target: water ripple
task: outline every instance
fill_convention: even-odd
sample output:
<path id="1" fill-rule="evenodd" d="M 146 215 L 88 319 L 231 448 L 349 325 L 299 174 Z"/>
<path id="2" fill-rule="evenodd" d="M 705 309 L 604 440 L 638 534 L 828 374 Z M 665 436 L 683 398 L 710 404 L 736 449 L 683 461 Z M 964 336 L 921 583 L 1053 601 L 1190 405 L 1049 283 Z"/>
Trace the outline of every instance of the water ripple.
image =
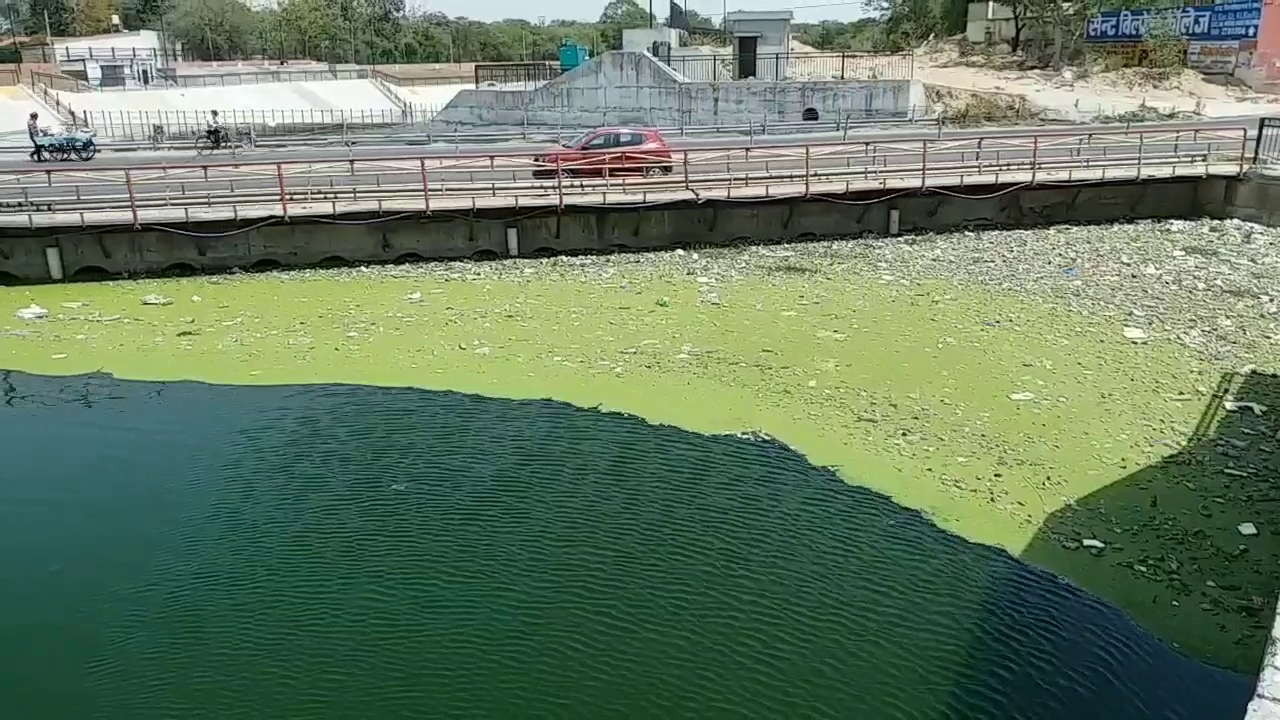
<path id="1" fill-rule="evenodd" d="M 119 382 L 109 378 L 44 378 L 14 375 L 10 402 L 0 410 L 10 472 L 0 491 L 0 597 L 0 692 L 18 717 L 67 718 L 674 717 L 829 717 L 898 720 L 969 718 L 1234 720 L 1242 714 L 1250 682 L 1181 657 L 1096 598 L 998 551 L 968 543 L 880 495 L 845 483 L 776 443 L 708 436 L 555 403 L 349 386 L 265 388 Z"/>

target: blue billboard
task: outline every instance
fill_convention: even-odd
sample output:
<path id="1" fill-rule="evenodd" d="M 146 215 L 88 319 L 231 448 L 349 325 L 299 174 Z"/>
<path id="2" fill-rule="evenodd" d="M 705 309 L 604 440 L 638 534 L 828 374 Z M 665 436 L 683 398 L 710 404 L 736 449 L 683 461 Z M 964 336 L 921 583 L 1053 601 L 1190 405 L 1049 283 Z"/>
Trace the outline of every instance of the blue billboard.
<path id="1" fill-rule="evenodd" d="M 1174 9 L 1147 9 L 1108 11 L 1089 18 L 1086 25 L 1085 42 L 1140 42 L 1147 36 L 1153 24 L 1166 17 L 1171 18 L 1177 36 L 1192 41 L 1232 41 L 1256 39 L 1261 16 L 1262 0 L 1219 0 L 1212 5 Z"/>

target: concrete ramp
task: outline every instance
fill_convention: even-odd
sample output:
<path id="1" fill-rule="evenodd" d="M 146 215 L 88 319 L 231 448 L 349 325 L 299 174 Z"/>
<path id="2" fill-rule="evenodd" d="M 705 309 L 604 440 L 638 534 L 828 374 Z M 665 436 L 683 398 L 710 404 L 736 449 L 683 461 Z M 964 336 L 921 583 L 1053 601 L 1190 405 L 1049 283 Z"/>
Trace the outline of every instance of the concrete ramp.
<path id="1" fill-rule="evenodd" d="M 429 116 L 438 112 L 450 104 L 459 92 L 469 89 L 474 89 L 475 85 L 471 83 L 453 83 L 434 85 L 406 86 L 389 85 L 390 90 L 396 94 L 399 99 L 413 106 L 420 108 Z"/>
<path id="2" fill-rule="evenodd" d="M 18 134 L 24 141 L 26 137 L 26 122 L 31 111 L 39 113 L 41 126 L 55 126 L 61 124 L 61 120 L 55 111 L 32 96 L 26 88 L 19 86 L 2 86 L 0 90 L 0 135 L 7 137 Z"/>
<path id="3" fill-rule="evenodd" d="M 520 125 L 586 127 L 605 125 L 697 126 L 799 122 L 816 114 L 821 121 L 851 118 L 908 119 L 922 94 L 918 84 L 909 80 L 807 81 L 746 80 L 726 82 L 692 82 L 646 52 L 608 52 L 534 90 L 472 89 L 460 91 L 435 117 L 435 122 L 449 129 Z"/>
<path id="4" fill-rule="evenodd" d="M 85 113 L 95 126 L 116 123 L 138 122 L 161 113 L 196 116 L 216 108 L 228 122 L 255 123 L 274 116 L 306 118 L 316 116 L 316 122 L 386 122 L 401 115 L 401 106 L 385 94 L 370 80 L 334 80 L 319 82 L 287 82 L 183 89 L 82 93 L 58 92 L 59 99 L 78 113 Z"/>

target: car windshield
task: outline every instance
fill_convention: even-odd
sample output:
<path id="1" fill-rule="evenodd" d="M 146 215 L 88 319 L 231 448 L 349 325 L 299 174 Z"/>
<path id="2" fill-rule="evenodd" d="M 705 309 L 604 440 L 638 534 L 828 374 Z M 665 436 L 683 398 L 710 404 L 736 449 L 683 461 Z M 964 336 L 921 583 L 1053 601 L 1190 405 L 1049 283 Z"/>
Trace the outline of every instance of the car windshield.
<path id="1" fill-rule="evenodd" d="M 577 149 L 592 136 L 593 136 L 596 131 L 592 130 L 583 133 L 570 140 L 561 143 L 562 147 Z"/>

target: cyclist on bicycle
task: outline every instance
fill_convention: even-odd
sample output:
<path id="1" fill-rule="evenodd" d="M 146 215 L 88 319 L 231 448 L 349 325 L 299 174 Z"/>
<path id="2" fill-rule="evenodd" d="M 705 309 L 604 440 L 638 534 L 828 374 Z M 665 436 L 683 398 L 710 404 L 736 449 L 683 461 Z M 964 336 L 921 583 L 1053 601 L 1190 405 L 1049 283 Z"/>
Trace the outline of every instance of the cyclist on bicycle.
<path id="1" fill-rule="evenodd" d="M 211 110 L 209 118 L 206 124 L 206 134 L 213 148 L 219 148 L 223 143 L 225 135 L 217 110 Z"/>

